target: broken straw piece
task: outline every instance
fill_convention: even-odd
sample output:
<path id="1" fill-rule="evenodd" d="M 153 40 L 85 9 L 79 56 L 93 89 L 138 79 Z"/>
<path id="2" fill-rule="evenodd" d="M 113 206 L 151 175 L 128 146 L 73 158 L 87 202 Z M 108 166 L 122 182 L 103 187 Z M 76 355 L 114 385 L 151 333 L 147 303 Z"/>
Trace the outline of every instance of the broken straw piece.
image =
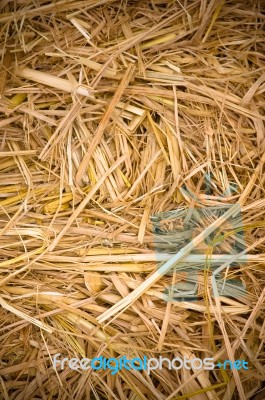
<path id="1" fill-rule="evenodd" d="M 48 333 L 52 333 L 53 331 L 53 329 L 51 327 L 35 318 L 14 307 L 6 302 L 1 296 L 0 298 L 0 306 L 1 306 L 6 310 L 12 313 L 21 319 L 35 325 L 44 330 L 48 332 Z"/>
<path id="2" fill-rule="evenodd" d="M 40 71 L 36 71 L 28 68 L 21 69 L 17 69 L 15 72 L 16 75 L 26 79 L 28 79 L 51 87 L 57 89 L 70 93 L 74 93 L 89 97 L 90 97 L 90 93 L 88 89 L 84 86 L 80 85 L 73 85 L 69 80 L 57 77 Z"/>

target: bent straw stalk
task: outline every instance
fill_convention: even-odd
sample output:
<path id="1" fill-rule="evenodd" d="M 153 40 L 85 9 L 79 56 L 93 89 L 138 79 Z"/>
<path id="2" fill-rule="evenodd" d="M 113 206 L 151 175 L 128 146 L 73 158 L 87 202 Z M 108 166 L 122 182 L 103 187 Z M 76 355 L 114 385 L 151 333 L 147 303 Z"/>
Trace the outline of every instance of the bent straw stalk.
<path id="1" fill-rule="evenodd" d="M 48 249 L 50 252 L 53 251 L 56 246 L 72 224 L 82 211 L 89 202 L 93 196 L 101 186 L 109 175 L 126 159 L 127 155 L 126 154 L 122 156 L 102 175 L 102 176 L 95 185 L 91 189 L 84 199 L 79 205 L 68 220 L 68 221 L 62 230 L 59 234 L 49 246 Z"/>

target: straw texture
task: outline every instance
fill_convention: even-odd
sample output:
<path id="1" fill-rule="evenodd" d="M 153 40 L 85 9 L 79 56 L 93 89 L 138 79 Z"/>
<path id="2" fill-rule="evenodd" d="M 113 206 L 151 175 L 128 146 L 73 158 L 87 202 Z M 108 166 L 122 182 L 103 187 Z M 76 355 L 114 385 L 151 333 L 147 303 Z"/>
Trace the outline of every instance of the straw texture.
<path id="1" fill-rule="evenodd" d="M 265 280 L 265 202 L 264 57 L 264 1 L 208 0 L 175 1 L 161 0 L 126 1 L 108 0 L 11 2 L 4 0 L 0 6 L 0 310 L 0 400 L 113 400 L 227 400 L 264 400 Z M 67 358 L 122 357 L 214 358 L 215 362 L 247 360 L 249 370 L 216 368 L 211 371 L 161 368 L 150 372 L 125 369 L 114 375 L 107 369 L 83 371 L 53 369 L 52 358 L 58 353 Z"/>

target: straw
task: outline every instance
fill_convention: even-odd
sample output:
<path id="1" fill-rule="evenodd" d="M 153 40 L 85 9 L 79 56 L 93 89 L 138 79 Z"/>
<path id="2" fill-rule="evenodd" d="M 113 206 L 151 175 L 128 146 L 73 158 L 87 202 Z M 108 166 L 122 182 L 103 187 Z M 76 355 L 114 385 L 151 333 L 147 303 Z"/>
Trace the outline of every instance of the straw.
<path id="1" fill-rule="evenodd" d="M 0 304 L 0 398 L 19 400 L 47 399 L 216 400 L 263 400 L 265 327 L 264 320 L 265 209 L 264 192 L 265 141 L 264 136 L 264 16 L 261 2 L 245 2 L 213 0 L 172 1 L 62 0 L 32 2 L 21 0 L 17 2 L 3 1 L 0 6 Z M 54 368 L 53 359 L 60 352 L 60 358 L 146 358 L 214 359 L 214 370 L 196 369 L 198 360 L 188 369 L 169 369 L 165 360 L 162 368 L 148 371 L 122 369 L 113 375 L 110 369 L 72 370 L 66 361 L 64 369 Z M 246 360 L 249 369 L 232 369 L 219 366 L 227 360 Z"/>

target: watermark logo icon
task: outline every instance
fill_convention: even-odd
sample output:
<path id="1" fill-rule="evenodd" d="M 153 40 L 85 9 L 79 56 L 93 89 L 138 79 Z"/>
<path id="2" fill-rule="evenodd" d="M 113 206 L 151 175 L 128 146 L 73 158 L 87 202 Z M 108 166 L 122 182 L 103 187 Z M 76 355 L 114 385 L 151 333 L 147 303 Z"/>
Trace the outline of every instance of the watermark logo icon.
<path id="1" fill-rule="evenodd" d="M 198 272 L 209 269 L 212 273 L 213 293 L 213 297 L 220 296 L 238 298 L 243 297 L 246 291 L 242 281 L 238 279 L 226 279 L 221 275 L 223 262 L 212 260 L 212 254 L 217 255 L 233 256 L 244 251 L 246 248 L 244 237 L 242 215 L 240 211 L 237 214 L 227 219 L 222 226 L 204 240 L 203 244 L 195 248 L 192 253 L 201 255 L 200 260 L 191 264 L 179 263 L 176 271 L 183 273 L 183 280 L 165 289 L 164 298 L 165 301 L 193 301 L 197 300 L 198 292 Z M 151 219 L 153 226 L 154 244 L 156 253 L 169 253 L 176 254 L 211 223 L 221 217 L 232 206 L 225 201 L 227 195 L 236 191 L 236 185 L 231 184 L 220 198 L 217 206 L 199 206 L 174 210 L 160 213 L 152 216 Z M 186 188 L 184 188 L 185 194 L 191 199 L 191 203 L 200 204 L 200 199 Z M 206 194 L 210 196 L 211 184 L 210 175 L 205 175 Z M 236 262 L 229 264 L 232 266 L 236 266 Z M 205 262 L 202 261 L 204 255 Z"/>

